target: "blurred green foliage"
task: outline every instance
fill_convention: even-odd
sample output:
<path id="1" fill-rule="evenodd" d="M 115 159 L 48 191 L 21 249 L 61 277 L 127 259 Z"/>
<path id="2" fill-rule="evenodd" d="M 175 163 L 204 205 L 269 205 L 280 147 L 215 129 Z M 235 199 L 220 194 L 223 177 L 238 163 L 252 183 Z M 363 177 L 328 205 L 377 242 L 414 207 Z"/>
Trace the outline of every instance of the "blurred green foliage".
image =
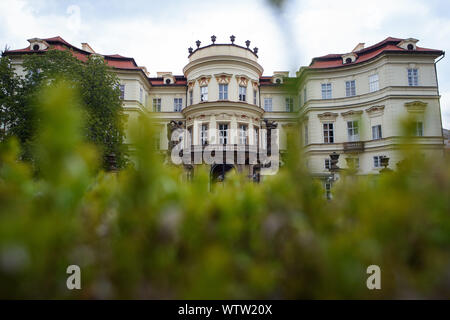
<path id="1" fill-rule="evenodd" d="M 310 178 L 302 162 L 300 150 L 292 148 L 280 173 L 257 185 L 238 175 L 228 178 L 223 186 L 215 186 L 210 193 L 208 169 L 198 170 L 192 182 L 184 182 L 181 169 L 163 163 L 151 145 L 153 133 L 150 119 L 143 119 L 131 129 L 131 138 L 136 148 L 135 164 L 117 173 L 96 173 L 101 161 L 100 153 L 83 138 L 79 104 L 82 98 L 62 80 L 54 83 L 39 95 L 39 111 L 42 115 L 35 151 L 41 170 L 39 177 L 34 178 L 29 164 L 17 160 L 20 153 L 18 142 L 11 138 L 0 146 L 0 298 L 127 298 L 150 299 L 183 298 L 197 299 L 336 298 L 448 298 L 450 294 L 450 204 L 449 196 L 450 166 L 441 159 L 418 158 L 413 148 L 405 153 L 406 160 L 398 171 L 375 177 L 359 178 L 343 177 L 336 188 L 333 200 L 326 200 L 321 185 Z M 73 264 L 81 266 L 81 290 L 66 289 L 66 267 Z M 381 267 L 382 290 L 368 290 L 366 268 L 373 263 Z M 293 146 L 300 138 L 290 134 Z"/>

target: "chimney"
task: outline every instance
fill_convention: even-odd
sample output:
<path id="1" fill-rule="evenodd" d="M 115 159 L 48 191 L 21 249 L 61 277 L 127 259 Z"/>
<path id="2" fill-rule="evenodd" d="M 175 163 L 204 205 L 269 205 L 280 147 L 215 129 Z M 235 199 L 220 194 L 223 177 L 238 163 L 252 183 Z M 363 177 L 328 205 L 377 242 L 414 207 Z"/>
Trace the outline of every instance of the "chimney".
<path id="1" fill-rule="evenodd" d="M 95 52 L 90 46 L 88 43 L 82 43 L 82 50 L 89 52 L 94 54 Z"/>
<path id="2" fill-rule="evenodd" d="M 365 43 L 359 43 L 352 51 L 352 52 L 356 52 L 360 50 L 364 49 L 365 45 Z"/>

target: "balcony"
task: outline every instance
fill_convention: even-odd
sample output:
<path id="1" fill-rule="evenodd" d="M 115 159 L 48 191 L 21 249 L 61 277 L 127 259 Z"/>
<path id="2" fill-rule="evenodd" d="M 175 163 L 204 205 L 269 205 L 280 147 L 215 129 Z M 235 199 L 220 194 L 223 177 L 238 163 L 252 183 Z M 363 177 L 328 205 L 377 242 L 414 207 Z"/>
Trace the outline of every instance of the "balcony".
<path id="1" fill-rule="evenodd" d="M 360 141 L 354 141 L 352 142 L 344 142 L 343 145 L 344 152 L 354 153 L 363 152 L 364 150 L 364 142 Z"/>

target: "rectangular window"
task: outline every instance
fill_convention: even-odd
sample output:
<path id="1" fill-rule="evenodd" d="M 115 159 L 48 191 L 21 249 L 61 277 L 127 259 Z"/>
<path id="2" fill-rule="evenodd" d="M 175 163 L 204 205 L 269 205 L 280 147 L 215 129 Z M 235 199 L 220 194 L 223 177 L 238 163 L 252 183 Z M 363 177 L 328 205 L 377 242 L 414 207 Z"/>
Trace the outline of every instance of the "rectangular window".
<path id="1" fill-rule="evenodd" d="M 334 143 L 334 134 L 333 123 L 324 123 L 323 125 L 323 129 L 324 143 Z"/>
<path id="2" fill-rule="evenodd" d="M 324 160 L 324 168 L 328 170 L 331 168 L 330 160 L 331 159 L 327 158 Z"/>
<path id="3" fill-rule="evenodd" d="M 159 98 L 154 98 L 153 101 L 153 112 L 161 112 L 161 99 Z"/>
<path id="4" fill-rule="evenodd" d="M 253 90 L 253 102 L 256 106 L 257 104 L 257 90 Z"/>
<path id="5" fill-rule="evenodd" d="M 193 90 L 190 90 L 189 93 L 189 100 L 191 106 L 193 103 Z"/>
<path id="6" fill-rule="evenodd" d="M 332 90 L 331 83 L 327 83 L 325 84 L 321 84 L 322 98 L 323 99 L 331 99 L 332 97 Z"/>
<path id="7" fill-rule="evenodd" d="M 411 86 L 418 86 L 418 69 L 408 69 L 408 85 Z"/>
<path id="8" fill-rule="evenodd" d="M 159 151 L 161 146 L 160 144 L 161 140 L 161 131 L 159 130 L 157 130 L 154 135 L 153 138 L 153 145 L 155 150 Z"/>
<path id="9" fill-rule="evenodd" d="M 182 108 L 182 98 L 174 98 L 174 112 L 181 112 Z"/>
<path id="10" fill-rule="evenodd" d="M 306 86 L 303 91 L 303 103 L 306 104 L 307 99 L 307 95 Z"/>
<path id="11" fill-rule="evenodd" d="M 358 121 L 348 121 L 347 124 L 348 136 L 348 140 L 351 142 L 359 141 L 359 132 Z"/>
<path id="12" fill-rule="evenodd" d="M 272 98 L 264 98 L 264 110 L 270 112 L 272 111 Z"/>
<path id="13" fill-rule="evenodd" d="M 331 188 L 332 186 L 330 182 L 326 182 L 324 185 L 325 189 L 325 196 L 327 200 L 331 200 L 332 198 Z"/>
<path id="14" fill-rule="evenodd" d="M 208 88 L 207 86 L 204 86 L 200 87 L 200 101 L 208 101 Z"/>
<path id="15" fill-rule="evenodd" d="M 356 89 L 355 80 L 350 80 L 352 81 L 346 81 L 346 96 L 348 97 L 355 96 L 356 94 Z"/>
<path id="16" fill-rule="evenodd" d="M 382 132 L 381 125 L 375 125 L 377 126 L 372 126 L 372 136 L 373 140 L 381 139 L 382 137 Z"/>
<path id="17" fill-rule="evenodd" d="M 193 145 L 193 136 L 192 132 L 193 134 L 192 126 L 188 127 L 188 134 L 186 138 L 186 146 L 188 147 L 192 145 Z"/>
<path id="18" fill-rule="evenodd" d="M 140 87 L 140 91 L 139 100 L 142 104 L 143 102 L 143 91 L 142 87 Z"/>
<path id="19" fill-rule="evenodd" d="M 369 76 L 369 90 L 370 92 L 374 92 L 379 90 L 379 79 L 378 74 L 374 74 L 374 75 Z"/>
<path id="20" fill-rule="evenodd" d="M 201 142 L 202 145 L 207 145 L 208 143 L 208 124 L 202 124 L 201 126 L 201 130 L 200 134 Z"/>
<path id="21" fill-rule="evenodd" d="M 123 100 L 124 100 L 125 96 L 125 85 L 119 85 L 120 95 L 120 99 Z"/>
<path id="22" fill-rule="evenodd" d="M 228 84 L 219 84 L 219 100 L 227 100 L 228 98 Z"/>
<path id="23" fill-rule="evenodd" d="M 246 101 L 246 92 L 247 88 L 242 86 L 239 86 L 239 101 Z"/>
<path id="24" fill-rule="evenodd" d="M 259 129 L 258 127 L 254 127 L 254 144 L 257 146 L 259 146 Z"/>
<path id="25" fill-rule="evenodd" d="M 307 145 L 308 143 L 309 138 L 308 135 L 308 125 L 305 125 L 304 128 L 304 144 Z"/>
<path id="26" fill-rule="evenodd" d="M 248 129 L 247 125 L 243 124 L 239 125 L 239 144 L 243 145 L 247 145 L 248 143 L 247 135 L 248 131 L 247 129 Z"/>
<path id="27" fill-rule="evenodd" d="M 381 157 L 383 156 L 374 156 L 373 158 L 374 164 L 374 168 L 380 168 L 381 166 Z"/>
<path id="28" fill-rule="evenodd" d="M 219 124 L 219 144 L 227 144 L 228 140 L 228 124 Z"/>
<path id="29" fill-rule="evenodd" d="M 423 136 L 423 122 L 421 122 L 417 121 L 416 124 L 416 136 L 421 136 L 419 137 Z"/>
<path id="30" fill-rule="evenodd" d="M 293 98 L 291 97 L 286 97 L 285 100 L 285 104 L 286 112 L 293 112 Z"/>
<path id="31" fill-rule="evenodd" d="M 350 158 L 346 158 L 347 164 L 349 168 L 359 169 L 359 158 L 357 157 L 352 157 Z"/>

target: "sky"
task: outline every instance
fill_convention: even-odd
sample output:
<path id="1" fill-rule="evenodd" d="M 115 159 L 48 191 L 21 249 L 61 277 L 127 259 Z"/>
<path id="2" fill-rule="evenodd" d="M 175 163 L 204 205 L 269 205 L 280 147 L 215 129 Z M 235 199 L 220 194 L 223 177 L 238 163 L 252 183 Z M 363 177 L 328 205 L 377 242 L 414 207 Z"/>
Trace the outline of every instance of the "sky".
<path id="1" fill-rule="evenodd" d="M 100 0 L 0 0 L 0 46 L 15 49 L 27 47 L 29 38 L 47 38 L 59 35 L 71 44 L 80 47 L 82 42 L 87 42 L 97 52 L 104 54 L 119 54 L 134 58 L 139 66 L 145 66 L 153 77 L 160 71 L 168 71 L 181 75 L 183 67 L 187 64 L 188 47 L 195 47 L 195 40 L 202 40 L 202 46 L 211 43 L 210 36 L 215 35 L 218 43 L 229 43 L 229 35 L 236 35 L 236 44 L 244 45 L 245 40 L 251 40 L 251 48 L 258 47 L 259 62 L 264 68 L 264 75 L 272 75 L 273 71 L 290 71 L 292 76 L 301 66 L 308 65 L 313 57 L 333 53 L 349 53 L 360 41 L 369 46 L 383 40 L 388 36 L 419 39 L 419 46 L 450 52 L 450 0 L 401 0 L 353 1 L 349 3 L 332 0 L 286 0 L 282 10 L 270 5 L 267 0 L 188 1 Z M 450 57 L 441 60 L 437 65 L 443 126 L 450 129 Z"/>

